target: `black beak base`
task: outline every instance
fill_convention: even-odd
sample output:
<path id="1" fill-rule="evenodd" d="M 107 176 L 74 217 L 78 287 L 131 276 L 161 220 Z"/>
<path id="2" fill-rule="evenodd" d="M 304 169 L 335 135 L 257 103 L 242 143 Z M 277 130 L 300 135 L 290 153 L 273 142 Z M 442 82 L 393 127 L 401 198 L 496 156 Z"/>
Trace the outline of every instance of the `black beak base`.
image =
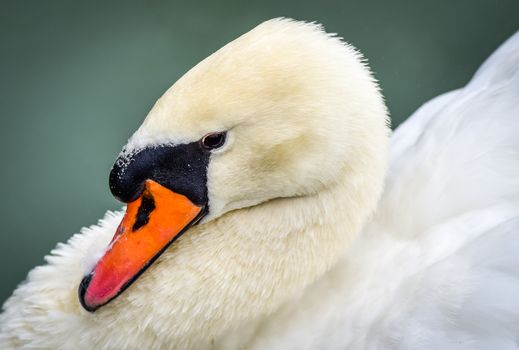
<path id="1" fill-rule="evenodd" d="M 184 195 L 197 205 L 203 205 L 207 203 L 207 169 L 209 162 L 210 152 L 202 148 L 198 141 L 186 144 L 174 145 L 162 145 L 145 148 L 129 154 L 123 152 L 118 158 L 112 168 L 109 179 L 110 189 L 113 195 L 119 200 L 126 203 L 131 202 L 140 196 L 143 190 L 144 181 L 150 179 L 173 191 Z"/>

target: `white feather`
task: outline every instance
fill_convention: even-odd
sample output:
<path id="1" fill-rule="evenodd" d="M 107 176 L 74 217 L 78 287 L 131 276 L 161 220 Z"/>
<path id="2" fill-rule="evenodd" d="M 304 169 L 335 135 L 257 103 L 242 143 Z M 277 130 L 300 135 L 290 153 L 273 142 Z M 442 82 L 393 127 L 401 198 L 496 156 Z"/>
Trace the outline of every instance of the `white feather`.
<path id="1" fill-rule="evenodd" d="M 385 108 L 377 87 L 356 50 L 324 32 L 319 26 L 280 19 L 266 22 L 209 57 L 182 78 L 160 100 L 127 146 L 128 150 L 160 142 L 181 142 L 199 137 L 209 127 L 217 130 L 241 123 L 232 130 L 232 144 L 211 159 L 209 195 L 214 202 L 212 216 L 204 224 L 193 227 L 124 293 L 92 315 L 81 309 L 77 299 L 77 288 L 82 276 L 104 250 L 123 215 L 110 213 L 98 224 L 58 246 L 47 259 L 48 264 L 34 269 L 5 305 L 0 320 L 0 348 L 5 349 L 140 349 L 144 348 L 349 349 L 519 349 L 519 58 L 519 33 L 514 36 L 489 58 L 466 87 L 440 96 L 420 108 L 392 137 L 390 165 L 384 192 L 374 215 L 385 169 L 387 129 Z"/>
<path id="2" fill-rule="evenodd" d="M 337 266 L 293 303 L 286 306 L 265 324 L 254 345 L 258 349 L 504 349 L 519 349 L 519 32 L 489 58 L 466 87 L 440 96 L 424 105 L 397 130 L 392 139 L 390 168 L 385 191 L 375 217 Z"/>

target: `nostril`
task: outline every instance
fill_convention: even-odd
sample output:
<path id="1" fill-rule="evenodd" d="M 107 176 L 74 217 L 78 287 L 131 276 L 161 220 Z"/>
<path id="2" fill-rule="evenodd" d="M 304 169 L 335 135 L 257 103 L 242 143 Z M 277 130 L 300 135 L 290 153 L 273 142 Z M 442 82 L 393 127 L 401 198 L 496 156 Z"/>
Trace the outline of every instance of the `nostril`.
<path id="1" fill-rule="evenodd" d="M 155 208 L 155 202 L 153 196 L 148 192 L 143 195 L 141 204 L 140 204 L 134 224 L 131 231 L 136 231 L 149 222 L 149 218 L 151 213 Z"/>

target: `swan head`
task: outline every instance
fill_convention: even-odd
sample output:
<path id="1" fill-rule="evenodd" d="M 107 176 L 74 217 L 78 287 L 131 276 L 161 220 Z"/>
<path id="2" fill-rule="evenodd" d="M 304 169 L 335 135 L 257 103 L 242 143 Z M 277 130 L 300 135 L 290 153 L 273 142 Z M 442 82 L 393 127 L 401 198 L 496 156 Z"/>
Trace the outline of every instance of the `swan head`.
<path id="1" fill-rule="evenodd" d="M 309 284 L 339 259 L 347 244 L 374 210 L 382 189 L 387 157 L 388 126 L 386 109 L 377 85 L 358 52 L 335 36 L 326 34 L 319 25 L 275 18 L 266 22 L 228 44 L 201 62 L 184 75 L 158 100 L 141 126 L 129 140 L 112 169 L 110 187 L 115 196 L 128 204 L 127 213 L 108 248 L 80 285 L 80 298 L 85 308 L 93 311 L 113 300 L 101 312 L 115 304 L 120 310 L 153 303 L 144 294 L 163 298 L 156 305 L 160 315 L 170 303 L 172 315 L 186 314 L 194 320 L 204 306 L 213 310 L 213 318 L 205 316 L 198 321 L 205 333 L 214 325 L 268 313 L 297 290 Z M 131 285 L 130 291 L 120 293 Z"/>

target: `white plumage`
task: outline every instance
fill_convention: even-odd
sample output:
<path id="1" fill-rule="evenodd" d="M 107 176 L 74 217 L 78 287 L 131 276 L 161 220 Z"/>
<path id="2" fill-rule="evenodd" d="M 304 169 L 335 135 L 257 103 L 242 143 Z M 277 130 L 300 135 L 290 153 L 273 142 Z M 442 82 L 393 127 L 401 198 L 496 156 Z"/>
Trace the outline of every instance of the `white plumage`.
<path id="1" fill-rule="evenodd" d="M 297 302 L 283 310 L 275 324 L 270 325 L 259 348 L 302 349 L 519 349 L 519 32 L 499 48 L 481 67 L 466 87 L 440 96 L 425 104 L 397 129 L 392 138 L 390 167 L 383 196 L 375 217 L 340 263 Z M 279 334 L 278 339 L 267 332 Z M 313 305 L 309 309 L 299 305 Z"/>
<path id="2" fill-rule="evenodd" d="M 129 147 L 199 137 L 198 126 L 208 122 L 213 129 L 229 125 L 240 116 L 251 128 L 237 127 L 227 151 L 216 157 L 208 175 L 214 179 L 210 188 L 215 210 L 204 224 L 188 230 L 128 291 L 93 315 L 82 310 L 77 300 L 77 285 L 90 259 L 104 249 L 122 215 L 109 213 L 98 225 L 86 230 L 55 250 L 45 266 L 35 268 L 4 306 L 0 321 L 0 348 L 20 348 L 106 348 L 389 349 L 519 349 L 519 33 L 512 37 L 484 63 L 467 87 L 442 95 L 424 105 L 395 132 L 391 139 L 389 169 L 383 193 L 375 213 L 371 214 L 379 195 L 385 160 L 385 113 L 378 90 L 352 48 L 325 34 L 317 26 L 285 20 L 272 20 L 228 45 L 187 74 L 157 104 L 142 127 L 130 141 Z M 265 162 L 254 171 L 270 170 L 279 186 L 258 179 L 262 191 L 256 190 L 254 180 L 240 188 L 240 177 L 232 172 L 234 164 L 253 164 L 250 160 Z M 266 153 L 252 153 L 240 143 L 254 135 L 266 137 L 250 147 Z M 343 158 L 346 166 L 338 173 L 329 161 Z M 291 96 L 293 87 L 302 81 L 312 86 Z M 272 159 L 260 142 L 270 143 L 278 153 Z M 232 174 L 239 192 L 233 192 L 224 174 Z M 267 127 L 273 121 L 281 125 L 278 134 Z M 222 81 L 228 70 L 240 77 Z M 285 149 L 278 146 L 295 139 L 299 142 Z M 309 138 L 317 143 L 317 151 L 303 141 Z M 184 119 L 169 120 L 172 109 Z M 311 123 L 312 130 L 305 130 L 300 121 Z M 258 51 L 265 55 L 255 63 Z M 306 178 L 293 169 L 306 171 Z M 330 151 L 323 156 L 319 146 Z M 317 114 L 316 121 L 306 120 Z"/>

